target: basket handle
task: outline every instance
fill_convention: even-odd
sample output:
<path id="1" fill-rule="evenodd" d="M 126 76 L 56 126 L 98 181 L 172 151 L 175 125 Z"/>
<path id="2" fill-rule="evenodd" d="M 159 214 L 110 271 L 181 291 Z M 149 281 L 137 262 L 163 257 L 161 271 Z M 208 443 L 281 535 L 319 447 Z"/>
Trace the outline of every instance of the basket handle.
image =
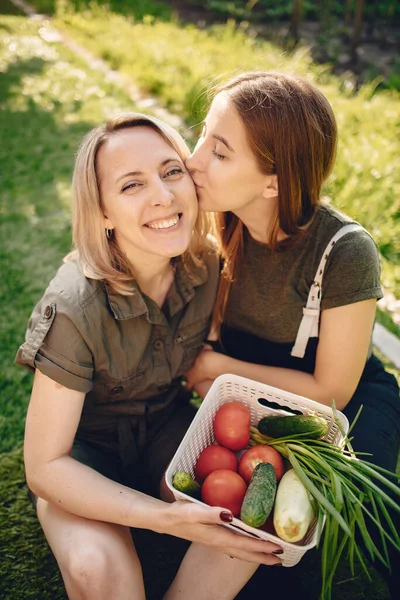
<path id="1" fill-rule="evenodd" d="M 282 405 L 272 401 L 268 400 L 265 398 L 261 397 L 257 399 L 257 401 L 260 405 L 283 412 L 296 415 L 303 415 L 304 413 L 298 410 L 293 409 L 289 407 L 282 407 Z"/>

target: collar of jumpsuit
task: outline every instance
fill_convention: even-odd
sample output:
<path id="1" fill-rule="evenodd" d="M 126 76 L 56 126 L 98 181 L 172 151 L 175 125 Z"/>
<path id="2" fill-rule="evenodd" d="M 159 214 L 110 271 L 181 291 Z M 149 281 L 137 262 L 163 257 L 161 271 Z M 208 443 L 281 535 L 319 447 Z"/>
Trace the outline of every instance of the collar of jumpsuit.
<path id="1" fill-rule="evenodd" d="M 170 317 L 173 317 L 182 307 L 193 299 L 195 292 L 195 288 L 205 283 L 208 277 L 207 269 L 204 264 L 198 265 L 190 259 L 191 274 L 189 274 L 181 256 L 172 261 L 175 269 L 174 280 L 166 299 L 168 306 Z M 134 281 L 133 288 L 134 293 L 128 297 L 114 292 L 109 286 L 105 286 L 109 304 L 115 319 L 120 320 L 130 319 L 148 313 L 148 319 L 151 323 L 160 324 L 163 320 L 162 312 L 153 301 L 147 304 L 137 283 Z"/>

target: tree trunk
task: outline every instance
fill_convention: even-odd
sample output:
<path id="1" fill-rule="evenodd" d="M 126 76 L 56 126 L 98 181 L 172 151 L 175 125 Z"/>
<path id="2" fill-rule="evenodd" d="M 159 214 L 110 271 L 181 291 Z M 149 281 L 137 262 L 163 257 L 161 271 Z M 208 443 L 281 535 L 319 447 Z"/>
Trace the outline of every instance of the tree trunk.
<path id="1" fill-rule="evenodd" d="M 354 20 L 353 34 L 351 46 L 351 53 L 353 62 L 356 63 L 358 59 L 357 54 L 357 49 L 360 43 L 362 31 L 365 0 L 357 0 L 355 13 Z"/>
<path id="2" fill-rule="evenodd" d="M 373 38 L 374 36 L 374 32 L 376 24 L 379 1 L 380 0 L 375 0 L 375 1 L 371 9 L 370 8 L 370 13 L 368 18 L 366 30 L 367 34 L 367 37 Z"/>
<path id="3" fill-rule="evenodd" d="M 346 0 L 345 7 L 344 19 L 344 23 L 345 27 L 349 27 L 352 20 L 353 0 Z"/>
<path id="4" fill-rule="evenodd" d="M 299 28 L 301 20 L 302 6 L 302 0 L 292 0 L 292 8 L 290 28 L 289 33 L 290 33 L 290 37 L 294 39 L 296 43 L 300 40 L 299 32 Z"/>
<path id="5" fill-rule="evenodd" d="M 327 35 L 329 31 L 330 27 L 331 15 L 331 4 L 330 0 L 319 0 L 318 3 L 320 11 L 320 33 L 323 35 Z"/>

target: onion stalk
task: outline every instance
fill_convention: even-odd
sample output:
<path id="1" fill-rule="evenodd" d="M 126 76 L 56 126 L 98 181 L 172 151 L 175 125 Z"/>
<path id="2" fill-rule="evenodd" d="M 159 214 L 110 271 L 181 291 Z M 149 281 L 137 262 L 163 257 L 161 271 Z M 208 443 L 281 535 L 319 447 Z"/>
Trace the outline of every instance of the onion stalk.
<path id="1" fill-rule="evenodd" d="M 313 498 L 316 510 L 318 547 L 322 546 L 321 555 L 321 565 L 322 583 L 320 600 L 331 600 L 333 578 L 341 556 L 346 552 L 353 576 L 356 557 L 370 580 L 371 578 L 357 542 L 359 538 L 362 542 L 371 561 L 378 560 L 390 570 L 390 563 L 388 549 L 391 544 L 400 552 L 400 537 L 389 511 L 400 513 L 400 487 L 392 480 L 400 481 L 400 476 L 372 464 L 360 457 L 366 454 L 354 452 L 349 435 L 359 415 L 359 411 L 347 434 L 341 429 L 334 405 L 333 410 L 335 421 L 342 434 L 343 440 L 339 446 L 335 446 L 326 441 L 310 439 L 304 434 L 299 434 L 273 439 L 263 435 L 256 427 L 251 427 L 251 445 L 270 445 L 286 457 L 302 482 Z M 374 524 L 380 539 L 380 549 L 372 538 L 368 529 L 370 523 Z"/>

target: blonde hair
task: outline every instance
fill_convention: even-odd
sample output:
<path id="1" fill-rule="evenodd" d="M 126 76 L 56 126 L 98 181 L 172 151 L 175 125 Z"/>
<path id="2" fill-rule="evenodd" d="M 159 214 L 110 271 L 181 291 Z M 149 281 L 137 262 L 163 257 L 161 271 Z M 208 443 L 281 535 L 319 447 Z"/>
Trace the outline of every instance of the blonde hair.
<path id="1" fill-rule="evenodd" d="M 110 240 L 106 236 L 97 168 L 97 158 L 99 150 L 106 141 L 118 131 L 141 126 L 148 127 L 158 132 L 163 138 L 178 154 L 183 162 L 188 158 L 190 150 L 180 134 L 167 124 L 156 118 L 144 114 L 131 112 L 114 116 L 105 123 L 91 130 L 84 138 L 77 152 L 73 177 L 73 207 L 72 230 L 75 250 L 64 259 L 67 260 L 78 253 L 83 272 L 89 278 L 106 281 L 115 291 L 123 295 L 131 295 L 134 277 L 127 259 L 113 236 Z M 215 231 L 214 219 L 213 215 L 199 211 L 189 248 L 181 257 L 190 276 L 194 267 L 201 264 L 205 251 L 211 248 L 210 237 Z"/>
<path id="2" fill-rule="evenodd" d="M 337 141 L 337 128 L 333 111 L 327 99 L 313 84 L 301 77 L 275 72 L 249 72 L 238 75 L 216 89 L 216 93 L 225 93 L 242 120 L 250 148 L 261 172 L 267 174 L 276 174 L 278 179 L 279 199 L 274 220 L 267 234 L 269 246 L 274 250 L 282 249 L 292 243 L 305 233 L 305 227 L 313 218 L 320 201 L 321 186 L 330 174 L 335 160 Z M 214 311 L 214 326 L 217 331 L 223 320 L 230 289 L 243 247 L 243 224 L 238 217 L 231 212 L 217 214 L 217 238 L 224 261 L 224 266 Z M 282 242 L 277 241 L 280 229 L 289 237 Z"/>

